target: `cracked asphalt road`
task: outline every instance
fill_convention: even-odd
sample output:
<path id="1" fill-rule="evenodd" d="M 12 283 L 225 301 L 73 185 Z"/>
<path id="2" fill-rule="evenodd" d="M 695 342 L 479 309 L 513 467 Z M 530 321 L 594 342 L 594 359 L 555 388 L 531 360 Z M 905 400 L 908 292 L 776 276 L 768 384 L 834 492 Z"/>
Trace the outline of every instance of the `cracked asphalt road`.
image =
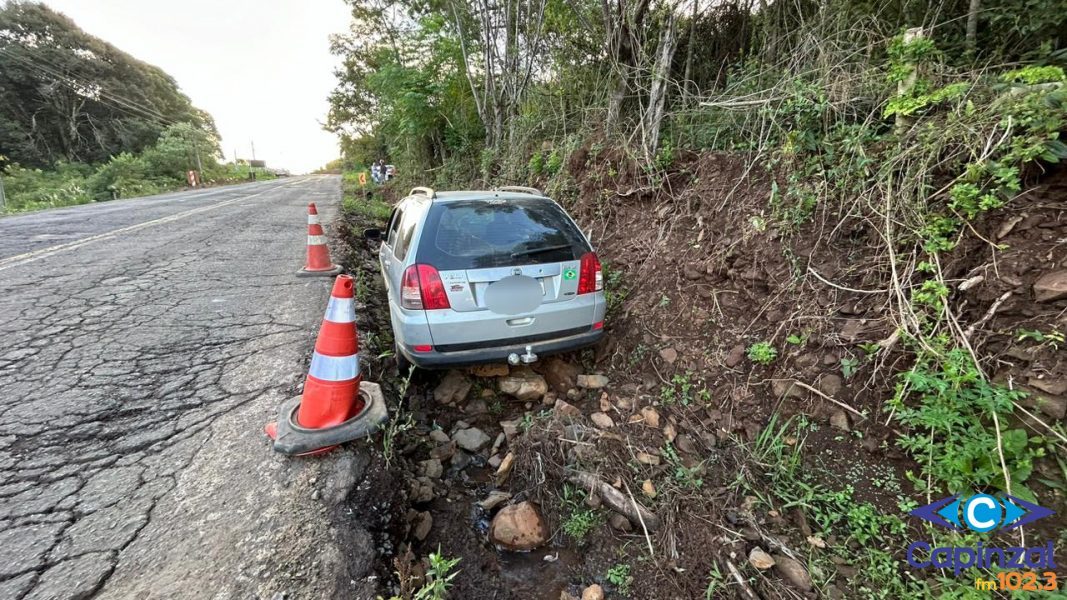
<path id="1" fill-rule="evenodd" d="M 352 572 L 352 558 L 371 551 L 368 539 L 330 526 L 330 504 L 312 491 L 335 480 L 348 487 L 358 480 L 359 456 L 348 450 L 332 461 L 284 458 L 271 452 L 261 427 L 300 384 L 329 293 L 330 279 L 303 279 L 293 276 L 303 263 L 306 202 L 315 200 L 328 225 L 340 199 L 339 177 L 313 176 L 75 207 L 0 219 L 0 598 L 271 598 L 283 591 L 288 598 L 328 598 L 343 590 L 352 598 L 366 572 Z"/>

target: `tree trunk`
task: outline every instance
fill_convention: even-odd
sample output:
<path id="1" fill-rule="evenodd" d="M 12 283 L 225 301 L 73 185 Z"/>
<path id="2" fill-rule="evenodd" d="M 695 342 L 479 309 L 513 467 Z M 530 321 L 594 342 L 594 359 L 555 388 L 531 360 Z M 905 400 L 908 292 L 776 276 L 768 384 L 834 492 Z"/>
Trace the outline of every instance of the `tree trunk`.
<path id="1" fill-rule="evenodd" d="M 965 47 L 968 54 L 973 56 L 976 49 L 976 40 L 978 17 L 981 7 L 981 0 L 970 0 L 969 8 L 967 17 L 966 30 Z"/>
<path id="2" fill-rule="evenodd" d="M 650 89 L 648 105 L 645 113 L 644 126 L 646 157 L 650 162 L 658 149 L 660 128 L 663 117 L 667 91 L 666 84 L 674 54 L 677 46 L 676 23 L 674 13 L 668 11 L 666 27 L 661 37 L 659 45 L 658 59 L 654 67 L 652 82 Z"/>
<path id="3" fill-rule="evenodd" d="M 685 66 L 683 80 L 683 95 L 687 96 L 690 92 L 691 82 L 692 64 L 694 52 L 694 36 L 697 24 L 698 8 L 698 0 L 693 0 L 693 7 L 691 15 L 687 42 Z"/>

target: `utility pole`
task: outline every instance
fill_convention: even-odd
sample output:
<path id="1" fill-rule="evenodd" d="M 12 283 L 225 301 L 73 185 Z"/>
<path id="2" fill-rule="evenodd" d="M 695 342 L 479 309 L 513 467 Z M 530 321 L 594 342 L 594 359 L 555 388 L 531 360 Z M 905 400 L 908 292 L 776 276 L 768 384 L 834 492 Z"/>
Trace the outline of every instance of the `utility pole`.
<path id="1" fill-rule="evenodd" d="M 254 142 L 255 141 L 250 139 L 251 150 L 252 156 L 252 161 L 256 159 L 255 153 Z"/>
<path id="2" fill-rule="evenodd" d="M 4 188 L 2 175 L 0 175 L 0 213 L 6 212 L 6 197 Z"/>

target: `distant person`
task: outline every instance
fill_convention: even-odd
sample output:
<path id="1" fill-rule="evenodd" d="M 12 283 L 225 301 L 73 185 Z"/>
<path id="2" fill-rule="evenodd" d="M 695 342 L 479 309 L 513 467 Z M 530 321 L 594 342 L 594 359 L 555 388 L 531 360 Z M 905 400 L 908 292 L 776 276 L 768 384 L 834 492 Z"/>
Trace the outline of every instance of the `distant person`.
<path id="1" fill-rule="evenodd" d="M 378 169 L 379 175 L 379 179 L 378 183 L 383 183 L 388 180 L 388 176 L 387 169 L 385 164 L 384 159 L 378 159 L 376 165 Z"/>
<path id="2" fill-rule="evenodd" d="M 376 184 L 380 184 L 381 182 L 382 175 L 379 162 L 372 163 L 371 172 L 372 179 Z"/>

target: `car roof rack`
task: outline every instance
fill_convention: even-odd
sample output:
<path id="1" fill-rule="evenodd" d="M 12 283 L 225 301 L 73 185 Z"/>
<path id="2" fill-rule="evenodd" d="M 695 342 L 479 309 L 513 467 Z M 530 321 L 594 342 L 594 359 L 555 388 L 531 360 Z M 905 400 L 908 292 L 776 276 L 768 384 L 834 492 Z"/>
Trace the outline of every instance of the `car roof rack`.
<path id="1" fill-rule="evenodd" d="M 421 187 L 413 187 L 409 195 L 413 196 L 419 194 L 426 196 L 431 199 L 435 199 L 437 196 L 435 190 L 432 188 L 419 186 Z"/>
<path id="2" fill-rule="evenodd" d="M 523 186 L 500 186 L 495 189 L 495 191 L 508 192 L 517 192 L 530 194 L 539 196 L 543 196 L 542 192 L 536 188 Z"/>

